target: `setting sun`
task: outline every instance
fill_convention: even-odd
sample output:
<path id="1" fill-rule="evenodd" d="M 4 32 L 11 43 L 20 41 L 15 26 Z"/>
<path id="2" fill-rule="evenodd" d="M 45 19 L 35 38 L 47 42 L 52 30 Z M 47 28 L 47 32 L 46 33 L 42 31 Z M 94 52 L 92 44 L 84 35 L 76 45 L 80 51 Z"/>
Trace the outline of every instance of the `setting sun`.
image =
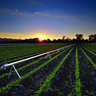
<path id="1" fill-rule="evenodd" d="M 44 37 L 40 36 L 39 35 L 39 39 L 40 41 L 44 40 Z"/>

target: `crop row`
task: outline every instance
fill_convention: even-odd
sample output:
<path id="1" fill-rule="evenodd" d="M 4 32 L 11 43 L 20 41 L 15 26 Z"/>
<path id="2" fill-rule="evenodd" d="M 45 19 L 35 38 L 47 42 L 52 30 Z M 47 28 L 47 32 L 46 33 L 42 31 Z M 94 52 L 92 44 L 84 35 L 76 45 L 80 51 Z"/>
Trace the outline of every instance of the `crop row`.
<path id="1" fill-rule="evenodd" d="M 96 51 L 96 43 L 87 43 L 85 44 L 79 44 L 82 46 L 89 48 L 94 51 Z"/>
<path id="2" fill-rule="evenodd" d="M 20 57 L 19 57 L 12 59 L 7 60 L 6 64 L 7 63 L 9 63 L 15 61 L 20 60 L 24 58 L 26 58 L 37 54 L 30 54 L 32 55 L 28 55 Z M 5 63 L 4 62 L 3 60 L 1 63 L 0 61 L 0 65 Z"/>
<path id="3" fill-rule="evenodd" d="M 78 55 L 78 50 L 76 45 L 76 67 L 75 71 L 76 81 L 76 87 L 75 88 L 76 92 L 76 96 L 81 96 L 81 84 L 79 76 L 80 72 L 79 74 L 79 68 Z"/>
<path id="4" fill-rule="evenodd" d="M 26 63 L 24 61 L 24 66 L 17 68 L 17 66 L 16 66 L 18 73 L 19 71 L 20 76 L 22 76 L 29 72 L 40 65 L 40 61 L 41 63 L 41 64 L 47 60 L 48 59 L 50 58 L 46 58 L 45 60 L 45 56 L 43 57 L 42 57 L 39 59 L 35 61 L 34 60 L 31 64 L 28 60 Z M 8 73 L 3 74 L 0 76 L 0 80 L 1 84 L 2 87 L 9 83 L 9 79 L 6 78 L 10 77 L 8 76 L 9 74 L 9 70 Z M 56 55 L 57 54 L 59 53 L 57 52 L 50 54 L 51 56 L 52 57 Z M 13 79 L 15 80 L 19 78 L 15 76 L 15 78 L 14 78 L 10 78 L 11 81 L 13 81 Z M 14 69 L 11 73 L 13 74 L 13 72 L 15 72 Z M 25 64 L 28 62 L 29 62 L 29 64 Z M 69 49 L 64 50 L 66 51 Z M 62 49 L 61 52 L 63 51 Z M 5 69 L 4 71 L 6 71 Z M 7 75 L 8 77 L 6 77 Z M 17 65 L 18 65 L 18 64 L 17 63 Z M 22 65 L 22 64 L 21 63 L 21 65 Z M 7 67 L 7 69 L 8 69 L 8 68 Z M 26 70 L 27 69 L 29 70 Z M 15 75 L 13 75 L 13 76 L 14 76 Z M 6 81 L 6 82 L 5 83 L 5 81 Z"/>
<path id="5" fill-rule="evenodd" d="M 81 96 L 82 95 L 82 90 L 81 89 L 82 89 L 82 86 L 84 86 L 84 85 L 81 85 L 81 81 L 79 75 L 80 75 L 80 72 L 79 72 L 78 48 L 76 47 L 76 70 L 75 70 L 76 81 L 75 81 L 76 86 L 75 86 L 75 91 L 77 92 L 75 93 L 76 96 Z M 43 82 L 43 84 L 41 84 L 39 90 L 38 90 L 35 92 L 35 95 L 33 94 L 32 96 L 34 95 L 34 96 L 40 96 L 40 93 L 42 93 L 42 91 L 43 91 L 47 89 L 47 87 L 49 87 L 52 80 L 53 79 L 56 73 L 54 73 L 55 69 L 54 69 L 53 73 L 48 76 L 47 78 L 45 79 L 45 81 Z M 88 60 L 90 61 L 90 63 L 94 66 L 95 69 L 96 64 L 91 59 L 80 46 L 80 48 L 84 55 L 87 57 Z M 87 50 L 89 53 L 92 53 L 94 55 L 94 53 L 92 51 L 89 50 Z M 52 74 L 54 74 L 53 76 Z M 86 90 L 85 91 L 87 92 Z M 58 72 L 56 71 L 56 72 Z M 80 51 L 80 50 L 79 51 Z M 61 61 L 62 62 L 62 61 Z M 59 66 L 59 65 L 58 65 Z M 57 68 L 57 67 L 56 68 Z M 59 70 L 59 69 L 58 69 Z M 52 76 L 51 75 L 52 75 Z M 84 91 L 84 90 L 83 90 Z"/>
<path id="6" fill-rule="evenodd" d="M 96 56 L 96 53 L 95 53 L 87 48 L 86 47 L 82 47 L 84 48 L 91 53 Z"/>
<path id="7" fill-rule="evenodd" d="M 69 44 L 59 44 L 53 45 L 55 44 L 51 45 L 39 45 L 29 46 L 19 47 L 21 46 L 15 47 L 8 47 L 1 49 L 0 50 L 0 59 L 4 60 L 3 59 L 13 58 L 14 56 L 14 58 L 17 57 L 25 55 L 28 55 L 29 53 L 32 54 L 36 53 L 39 54 L 43 52 L 44 52 L 56 49 L 67 45 Z M 19 49 L 19 50 L 18 51 L 18 49 Z"/>
<path id="8" fill-rule="evenodd" d="M 91 48 L 87 46 L 83 46 L 90 50 L 96 52 L 96 50 Z"/>
<path id="9" fill-rule="evenodd" d="M 40 53 L 44 52 L 44 50 L 37 52 L 33 51 L 32 53 L 31 51 L 24 54 L 19 55 L 15 56 L 14 55 L 4 58 L 0 59 L 0 62 L 2 59 L 2 63 L 1 61 L 0 64 L 4 63 L 4 60 L 7 60 L 7 63 L 14 61 L 16 61 L 20 59 L 29 57 L 35 55 L 39 54 Z M 28 54 L 29 53 L 31 54 Z"/>
<path id="10" fill-rule="evenodd" d="M 56 45 L 54 46 L 49 46 L 47 47 L 49 48 L 45 48 L 48 46 L 42 46 L 37 48 L 40 48 L 38 49 L 34 47 L 31 48 L 27 47 L 26 50 L 29 50 L 27 51 L 29 52 L 25 51 L 25 49 L 21 48 L 20 51 L 22 49 L 23 50 L 25 54 L 24 56 L 23 52 L 20 56 L 18 55 L 19 51 L 17 49 L 14 49 L 14 53 L 13 54 L 10 50 L 8 53 L 3 50 L 2 49 L 1 53 L 2 51 L 6 53 L 5 57 L 7 55 L 9 56 L 8 57 L 0 59 L 0 64 L 4 64 L 5 59 L 7 63 L 8 63 L 22 59 L 28 57 L 39 54 L 44 52 L 58 48 L 60 45 Z M 17 57 L 14 57 L 14 54 L 17 54 Z M 2 55 L 0 54 L 3 58 L 3 53 Z M 12 54 L 10 55 L 7 54 Z M 15 51 L 16 50 L 16 53 Z M 17 53 L 17 51 L 18 51 L 18 52 Z M 29 55 L 29 53 L 30 53 L 30 54 Z"/>
<path id="11" fill-rule="evenodd" d="M 94 67 L 96 70 L 96 65 L 92 60 L 84 51 L 81 47 L 80 48 L 84 54 L 88 59 L 90 62 Z"/>
<path id="12" fill-rule="evenodd" d="M 23 70 L 22 71 L 26 68 L 40 61 L 41 59 L 42 61 L 45 57 L 46 56 L 42 57 L 39 59 L 32 62 L 21 67 L 17 68 L 17 71 Z M 2 78 L 9 75 L 9 71 L 8 73 L 3 73 L 5 74 L 0 75 L 0 78 Z M 56 51 L 55 53 L 51 53 L 50 55 L 53 55 L 57 53 Z M 11 72 L 14 73 L 16 71 L 14 70 Z M 66 51 L 68 50 L 67 48 Z"/>
<path id="13" fill-rule="evenodd" d="M 95 81 L 96 83 L 96 70 L 94 66 L 92 66 L 93 59 L 94 55 L 89 52 L 82 48 L 82 50 L 79 46 L 78 51 L 79 65 L 80 71 L 79 69 L 80 73 L 80 80 L 82 84 L 81 88 L 82 96 L 95 96 L 96 92 L 96 86 L 95 88 L 96 84 Z M 90 59 L 89 55 L 90 56 L 90 53 L 92 55 Z M 96 62 L 93 63 L 96 64 Z M 91 62 L 90 60 L 91 59 Z"/>
<path id="14" fill-rule="evenodd" d="M 38 67 L 34 69 L 30 72 L 23 76 L 20 77 L 22 78 L 15 80 L 17 81 L 14 81 L 10 83 L 6 86 L 1 88 L 0 91 L 0 93 L 4 92 L 6 90 L 16 84 L 27 78 L 34 73 L 39 70 L 50 62 L 58 56 L 62 54 L 62 53 L 66 51 L 65 49 L 64 51 L 57 55 L 52 58 L 44 63 Z"/>
<path id="15" fill-rule="evenodd" d="M 16 93 L 15 95 L 19 94 L 19 92 L 17 90 L 15 92 L 16 87 L 16 86 L 13 85 L 17 85 L 18 87 L 18 89 L 23 90 L 21 89 L 26 88 L 25 91 L 26 89 L 24 96 L 25 96 L 26 92 L 28 92 L 28 96 L 30 94 L 33 96 L 39 96 L 44 94 L 47 96 L 54 96 L 49 92 L 57 92 L 54 94 L 61 96 L 94 96 L 94 95 L 96 92 L 95 86 L 96 86 L 95 80 L 96 80 L 95 75 L 96 77 L 96 66 L 94 58 L 96 57 L 96 53 L 88 48 L 86 45 L 85 47 L 82 45 L 80 43 L 78 47 L 78 43 L 75 48 L 73 47 L 65 50 L 58 54 L 52 53 L 51 59 L 43 59 L 46 57 L 42 57 L 32 62 L 33 61 L 31 61 L 23 66 L 22 63 L 19 67 L 18 65 L 20 64 L 15 65 L 18 66 L 17 70 L 22 74 L 20 79 L 13 80 L 12 82 L 7 84 L 7 83 L 3 86 L 2 86 L 0 90 L 0 94 L 4 94 L 2 93 L 3 91 L 6 96 L 6 93 L 10 92 L 11 94 L 11 91 Z M 7 73 L 0 75 L 0 80 L 2 80 L 7 79 L 4 77 L 8 76 L 8 73 Z M 12 73 L 16 72 L 13 69 Z M 21 88 L 20 87 L 21 85 L 25 87 Z M 56 94 L 58 91 L 58 95 Z M 65 51 L 65 55 L 64 53 Z M 58 60 L 58 64 L 57 62 Z M 28 84 L 29 82 L 29 86 Z M 27 89 L 28 87 L 28 91 Z M 58 58 L 60 59 L 57 59 Z M 53 61 L 55 62 L 52 62 Z M 38 62 L 40 63 L 37 63 Z M 5 79 L 2 79 L 3 78 Z M 88 87 L 89 86 L 91 87 Z M 23 92 L 22 93 L 23 95 Z M 49 95 L 46 95 L 47 94 Z"/>
<path id="16" fill-rule="evenodd" d="M 23 69 L 28 67 L 31 66 L 31 65 L 36 63 L 43 59 L 44 57 L 41 58 L 35 61 L 25 65 L 26 66 L 23 66 L 19 68 L 17 68 L 17 71 L 23 70 Z M 1 75 L 0 74 L 0 78 L 2 78 L 6 76 L 8 76 L 9 73 L 5 73 Z M 16 71 L 14 70 L 13 70 L 12 73 Z"/>
<path id="17" fill-rule="evenodd" d="M 40 96 L 40 93 L 45 90 L 47 86 L 50 86 L 50 81 L 51 83 L 52 77 L 53 79 L 56 73 L 60 68 L 66 59 L 73 49 L 74 47 L 67 53 L 67 54 L 56 68 L 54 68 L 54 70 L 46 79 L 42 85 L 41 83 L 39 90 L 36 91 L 34 95 L 35 96 Z"/>
<path id="18" fill-rule="evenodd" d="M 5 47 L 7 48 L 4 48 L 0 50 L 1 52 L 1 58 L 0 59 L 3 58 L 1 59 L 5 58 L 6 59 L 15 57 L 22 56 L 29 53 L 30 51 L 32 54 L 32 48 L 30 47 L 17 47 L 13 48 L 15 47 L 8 48 L 10 47 Z M 18 48 L 19 50 L 20 51 L 17 50 Z"/>

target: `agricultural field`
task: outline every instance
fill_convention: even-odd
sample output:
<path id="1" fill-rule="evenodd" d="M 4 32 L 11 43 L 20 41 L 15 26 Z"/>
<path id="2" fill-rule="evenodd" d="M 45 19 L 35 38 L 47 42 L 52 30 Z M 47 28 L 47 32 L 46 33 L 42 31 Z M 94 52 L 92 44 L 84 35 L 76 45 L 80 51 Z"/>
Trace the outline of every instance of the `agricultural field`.
<path id="1" fill-rule="evenodd" d="M 27 58 L 31 56 L 34 56 L 42 53 L 56 49 L 57 49 L 64 46 L 68 45 L 70 44 L 65 43 L 67 44 L 48 44 L 44 43 L 46 44 L 15 44 L 17 45 L 11 44 L 1 44 L 0 47 L 0 65 L 4 64 L 5 60 L 8 62 L 6 63 L 8 63 L 22 59 Z"/>
<path id="2" fill-rule="evenodd" d="M 85 44 L 73 44 L 75 45 L 69 44 L 39 44 L 29 45 L 31 44 L 25 45 L 0 45 L 1 46 L 0 51 L 0 66 L 1 66 L 5 63 L 9 63 L 24 59 L 30 57 L 46 52 L 60 48 L 66 46 L 71 45 L 73 46 L 68 47 L 52 53 L 50 53 L 51 59 L 50 57 L 45 55 L 19 63 L 13 66 L 17 67 L 16 68 L 21 77 L 21 78 L 18 77 L 15 71 L 16 70 L 12 70 L 11 75 L 9 75 L 11 67 L 12 66 L 9 66 L 5 69 L 4 70 L 0 69 L 0 96 L 96 96 L 96 44 L 94 43 L 87 43 Z"/>

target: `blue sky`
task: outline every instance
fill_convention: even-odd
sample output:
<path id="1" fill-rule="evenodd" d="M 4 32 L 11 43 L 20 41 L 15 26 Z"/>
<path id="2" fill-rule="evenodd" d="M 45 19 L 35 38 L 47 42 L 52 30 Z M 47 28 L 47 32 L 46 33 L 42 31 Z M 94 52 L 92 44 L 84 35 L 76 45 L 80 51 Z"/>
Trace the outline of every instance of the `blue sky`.
<path id="1" fill-rule="evenodd" d="M 72 38 L 75 38 L 75 34 L 78 33 L 78 34 L 80 33 L 84 35 L 84 38 L 88 38 L 88 36 L 92 34 L 96 34 L 96 0 L 0 0 L 0 38 L 23 38 L 21 39 L 28 38 L 34 38 L 40 36 L 42 36 L 47 39 L 48 38 L 52 39 L 57 38 L 55 39 L 61 38 L 64 36 Z"/>

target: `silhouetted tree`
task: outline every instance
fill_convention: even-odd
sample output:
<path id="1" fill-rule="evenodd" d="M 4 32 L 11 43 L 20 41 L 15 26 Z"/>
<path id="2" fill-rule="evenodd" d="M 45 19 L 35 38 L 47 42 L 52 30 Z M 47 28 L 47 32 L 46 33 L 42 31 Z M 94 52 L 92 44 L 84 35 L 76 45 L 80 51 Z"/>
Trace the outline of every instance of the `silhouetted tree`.
<path id="1" fill-rule="evenodd" d="M 57 41 L 58 43 L 62 43 L 62 39 L 58 39 Z"/>
<path id="2" fill-rule="evenodd" d="M 89 41 L 96 41 L 96 34 L 92 35 L 89 35 Z"/>
<path id="3" fill-rule="evenodd" d="M 64 42 L 65 37 L 64 35 L 62 39 Z"/>
<path id="4" fill-rule="evenodd" d="M 75 37 L 76 35 L 76 40 L 75 38 L 71 39 L 67 37 L 66 40 L 64 35 L 62 38 L 63 39 L 57 39 L 59 40 L 53 39 L 52 41 L 49 39 L 45 40 L 47 39 L 40 41 L 39 38 L 31 38 L 23 40 L 24 39 L 19 39 L 5 38 L 0 38 L 0 43 L 53 43 L 51 42 L 56 43 L 86 43 L 91 42 L 96 43 L 96 34 L 92 35 L 91 36 L 90 34 L 88 39 L 84 39 L 83 36 L 83 34 L 76 34 Z"/>
<path id="5" fill-rule="evenodd" d="M 50 43 L 52 41 L 49 39 L 47 39 L 47 42 Z"/>
<path id="6" fill-rule="evenodd" d="M 72 40 L 68 37 L 67 36 L 66 41 L 70 42 L 68 41 L 70 41 Z"/>
<path id="7" fill-rule="evenodd" d="M 94 39 L 94 35 L 89 35 L 89 41 L 92 41 Z"/>
<path id="8" fill-rule="evenodd" d="M 53 39 L 53 43 L 56 43 L 58 41 L 55 39 Z"/>
<path id="9" fill-rule="evenodd" d="M 96 40 L 96 33 L 94 36 L 94 40 Z"/>
<path id="10" fill-rule="evenodd" d="M 77 41 L 83 40 L 83 35 L 81 34 L 77 34 L 75 35 L 77 39 Z"/>

